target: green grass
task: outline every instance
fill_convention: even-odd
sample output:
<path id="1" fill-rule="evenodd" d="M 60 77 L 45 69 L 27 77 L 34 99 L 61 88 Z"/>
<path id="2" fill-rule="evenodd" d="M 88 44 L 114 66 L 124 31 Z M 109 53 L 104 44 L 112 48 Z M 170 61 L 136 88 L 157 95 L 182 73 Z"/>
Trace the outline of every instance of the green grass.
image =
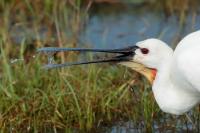
<path id="1" fill-rule="evenodd" d="M 64 69 L 46 70 L 42 69 L 42 65 L 45 61 L 41 55 L 37 55 L 36 58 L 31 58 L 29 62 L 19 61 L 13 64 L 10 63 L 10 59 L 6 50 L 1 47 L 1 66 L 0 103 L 0 129 L 4 132 L 14 131 L 21 132 L 27 131 L 32 132 L 45 132 L 61 130 L 68 131 L 72 131 L 76 130 L 81 131 L 92 131 L 105 126 L 108 127 L 114 123 L 121 120 L 125 121 L 130 120 L 135 121 L 136 127 L 144 121 L 143 130 L 150 131 L 155 130 L 152 126 L 153 122 L 157 121 L 160 125 L 169 123 L 160 121 L 167 116 L 159 110 L 159 109 L 154 99 L 149 85 L 146 80 L 134 72 L 120 66 L 106 65 L 92 65 L 78 66 Z M 19 45 L 22 47 L 16 46 L 14 48 L 23 51 L 16 54 L 16 58 L 21 58 L 24 49 L 25 49 L 24 45 Z M 197 122 L 199 118 L 198 111 L 192 115 Z M 171 117 L 166 119 L 173 123 L 176 123 L 176 118 Z M 134 84 L 130 85 L 131 80 L 134 80 Z M 183 115 L 182 118 L 182 122 L 186 121 Z M 4 44 L 11 45 L 4 42 L 1 43 Z M 132 87 L 133 91 L 129 88 Z"/>
<path id="2" fill-rule="evenodd" d="M 49 70 L 49 71 L 42 69 L 41 64 L 40 56 L 33 59 L 28 63 L 20 62 L 20 61 L 14 64 L 9 64 L 10 60 L 3 49 L 1 49 L 1 59 L 2 73 L 0 94 L 1 126 L 2 131 L 9 131 L 12 129 L 19 132 L 27 130 L 36 131 L 46 131 L 50 128 L 70 130 L 76 128 L 80 130 L 89 130 L 94 129 L 97 125 L 101 126 L 101 120 L 105 123 L 120 119 L 127 119 L 133 115 L 134 109 L 134 104 L 139 105 L 136 101 L 135 104 L 129 88 L 128 83 L 133 75 L 137 76 L 137 74 L 126 74 L 126 77 L 121 78 L 127 70 L 121 67 L 118 68 L 107 65 L 100 66 L 98 65 L 91 65 L 79 67 L 79 66 L 72 68 L 67 68 L 62 71 L 60 70 Z M 140 109 L 145 108 L 145 106 L 151 106 L 149 102 L 144 102 L 144 105 L 141 105 Z M 148 108 L 143 113 L 148 112 L 152 113 L 152 110 Z M 142 113 L 136 107 L 135 109 L 135 113 Z M 144 92 L 140 91 L 136 100 L 140 101 L 138 96 Z M 144 117 L 148 117 L 147 113 Z M 20 58 L 20 52 L 18 56 Z"/>
<path id="3" fill-rule="evenodd" d="M 46 70 L 42 69 L 42 65 L 47 61 L 44 57 L 35 53 L 36 48 L 45 46 L 54 43 L 60 47 L 75 47 L 78 35 L 84 22 L 88 15 L 86 11 L 82 7 L 84 4 L 82 0 L 77 0 L 71 3 L 65 0 L 58 2 L 49 0 L 39 1 L 40 4 L 29 0 L 24 0 L 20 1 L 0 1 L 1 18 L 0 39 L 0 129 L 1 132 L 55 132 L 59 131 L 72 132 L 93 132 L 97 130 L 101 131 L 102 128 L 111 126 L 119 121 L 133 121 L 135 127 L 142 127 L 142 131 L 154 131 L 153 123 L 157 123 L 162 128 L 161 132 L 171 129 L 175 130 L 181 128 L 177 123 L 176 117 L 162 113 L 155 102 L 149 83 L 141 76 L 133 71 L 121 66 L 104 64 L 79 66 L 61 69 L 51 70 Z M 24 38 L 20 45 L 13 44 L 9 31 L 11 18 L 16 22 L 15 26 L 19 24 L 26 28 L 28 24 L 33 27 L 36 38 L 36 42 L 30 42 L 29 38 Z M 38 29 L 43 23 L 49 27 L 49 35 L 47 39 L 41 41 L 38 31 Z M 69 54 L 60 54 L 56 56 L 62 58 L 60 62 L 77 59 L 73 53 Z M 197 107 L 192 115 L 195 122 L 199 121 L 199 112 Z M 66 38 L 66 34 L 64 30 L 68 28 L 72 33 L 72 38 Z M 186 118 L 182 115 L 179 119 L 183 125 L 188 125 Z M 52 40 L 54 32 L 59 40 Z M 12 59 L 25 59 L 12 63 Z M 31 17 L 32 22 L 28 22 Z M 170 124 L 170 128 L 166 127 Z M 34 54 L 37 57 L 33 58 Z"/>

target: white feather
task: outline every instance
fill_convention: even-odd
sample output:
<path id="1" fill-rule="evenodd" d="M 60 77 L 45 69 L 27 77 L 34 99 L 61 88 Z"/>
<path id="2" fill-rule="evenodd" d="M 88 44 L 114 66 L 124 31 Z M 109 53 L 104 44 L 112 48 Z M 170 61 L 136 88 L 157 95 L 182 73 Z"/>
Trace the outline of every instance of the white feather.
<path id="1" fill-rule="evenodd" d="M 178 45 L 174 52 L 170 47 L 163 42 L 157 39 L 148 39 L 135 44 L 141 48 L 148 48 L 150 52 L 146 55 L 142 54 L 140 50 L 137 50 L 133 60 L 136 62 L 143 64 L 150 68 L 155 68 L 158 72 L 152 87 L 153 92 L 156 100 L 160 108 L 165 112 L 179 115 L 184 113 L 190 110 L 191 108 L 200 103 L 200 31 L 192 33 L 185 37 Z"/>

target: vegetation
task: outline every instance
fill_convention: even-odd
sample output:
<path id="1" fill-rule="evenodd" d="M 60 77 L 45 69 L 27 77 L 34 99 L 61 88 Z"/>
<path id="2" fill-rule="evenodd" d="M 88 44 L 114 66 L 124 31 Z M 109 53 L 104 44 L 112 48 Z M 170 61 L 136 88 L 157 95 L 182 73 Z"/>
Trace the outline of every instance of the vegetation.
<path id="1" fill-rule="evenodd" d="M 140 75 L 128 69 L 121 66 L 112 66 L 105 64 L 101 66 L 97 65 L 79 66 L 71 68 L 55 70 L 48 70 L 41 69 L 46 59 L 36 53 L 36 49 L 40 47 L 52 45 L 62 47 L 75 47 L 77 43 L 77 38 L 81 29 L 88 18 L 89 10 L 94 2 L 81 0 L 60 0 L 59 2 L 55 0 L 38 0 L 34 1 L 28 0 L 2 0 L 0 4 L 0 60 L 0 128 L 1 132 L 56 132 L 60 131 L 71 132 L 90 132 L 98 130 L 100 132 L 115 123 L 121 121 L 133 121 L 133 123 L 140 131 L 155 131 L 154 123 L 159 127 L 158 131 L 165 131 L 170 130 L 175 131 L 183 128 L 179 126 L 184 124 L 186 128 L 192 124 L 183 116 L 176 117 L 162 113 L 159 109 L 153 97 L 149 83 Z M 19 46 L 13 39 L 10 29 L 16 26 L 21 26 L 25 29 L 29 27 L 34 29 L 35 40 L 34 41 L 29 38 L 23 38 Z M 181 17 L 180 21 L 184 21 L 182 16 L 188 9 L 182 8 L 178 8 L 174 5 L 172 0 L 164 2 L 161 4 L 155 0 L 151 4 L 159 3 L 154 6 L 161 8 L 165 8 L 168 12 L 173 13 L 179 12 Z M 56 54 L 57 58 L 61 58 L 61 62 L 74 60 L 77 58 L 74 53 L 68 54 Z M 48 37 L 42 40 L 38 29 L 44 25 L 48 28 Z M 200 122 L 200 117 L 198 107 L 193 110 L 191 115 L 195 122 Z M 180 0 L 175 1 L 187 5 L 187 0 L 182 3 Z M 67 32 L 62 29 L 68 29 Z M 190 2 L 195 3 L 196 1 Z"/>

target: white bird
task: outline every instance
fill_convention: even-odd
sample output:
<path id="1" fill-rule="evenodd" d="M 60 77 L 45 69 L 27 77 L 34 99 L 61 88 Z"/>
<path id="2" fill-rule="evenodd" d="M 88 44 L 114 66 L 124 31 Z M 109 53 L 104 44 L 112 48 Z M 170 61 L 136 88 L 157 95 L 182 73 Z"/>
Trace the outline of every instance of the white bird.
<path id="1" fill-rule="evenodd" d="M 153 80 L 152 88 L 155 99 L 162 111 L 173 114 L 179 115 L 184 113 L 190 110 L 191 108 L 200 103 L 200 31 L 192 33 L 187 36 L 179 43 L 174 51 L 165 43 L 157 39 L 148 39 L 143 41 L 136 44 L 140 49 L 136 49 L 135 54 L 133 58 L 133 61 L 144 65 L 148 68 L 157 70 L 156 76 L 154 82 Z"/>
<path id="2" fill-rule="evenodd" d="M 149 39 L 139 42 L 132 46 L 126 48 L 118 49 L 93 49 L 71 48 L 42 48 L 38 50 L 41 52 L 55 52 L 64 51 L 99 52 L 115 53 L 120 55 L 112 57 L 108 59 L 103 59 L 94 61 L 80 62 L 61 64 L 49 64 L 45 67 L 49 68 L 53 68 L 67 66 L 83 64 L 95 63 L 110 62 L 116 62 L 129 67 L 144 75 L 152 84 L 152 89 L 155 99 L 159 106 L 162 111 L 173 114 L 180 115 L 188 111 L 196 105 L 200 103 L 200 31 L 196 31 L 188 35 L 181 40 L 174 51 L 168 45 L 162 41 L 157 39 Z"/>

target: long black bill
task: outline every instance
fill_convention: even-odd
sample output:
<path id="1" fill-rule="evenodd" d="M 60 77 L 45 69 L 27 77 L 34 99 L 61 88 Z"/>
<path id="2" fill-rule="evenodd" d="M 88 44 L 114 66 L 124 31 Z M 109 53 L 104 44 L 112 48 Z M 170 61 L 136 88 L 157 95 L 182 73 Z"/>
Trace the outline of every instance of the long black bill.
<path id="1" fill-rule="evenodd" d="M 63 52 L 71 51 L 86 52 L 95 52 L 112 53 L 117 54 L 117 55 L 113 57 L 100 59 L 92 61 L 73 62 L 69 63 L 57 64 L 49 63 L 43 67 L 48 69 L 53 68 L 57 68 L 71 66 L 75 65 L 88 64 L 100 63 L 111 62 L 115 62 L 130 61 L 134 55 L 135 54 L 135 50 L 139 47 L 135 46 L 130 46 L 128 47 L 116 49 L 97 49 L 79 48 L 62 48 L 50 47 L 46 47 L 38 49 L 38 52 L 42 53 L 46 53 L 50 55 L 52 54 L 50 53 Z"/>

